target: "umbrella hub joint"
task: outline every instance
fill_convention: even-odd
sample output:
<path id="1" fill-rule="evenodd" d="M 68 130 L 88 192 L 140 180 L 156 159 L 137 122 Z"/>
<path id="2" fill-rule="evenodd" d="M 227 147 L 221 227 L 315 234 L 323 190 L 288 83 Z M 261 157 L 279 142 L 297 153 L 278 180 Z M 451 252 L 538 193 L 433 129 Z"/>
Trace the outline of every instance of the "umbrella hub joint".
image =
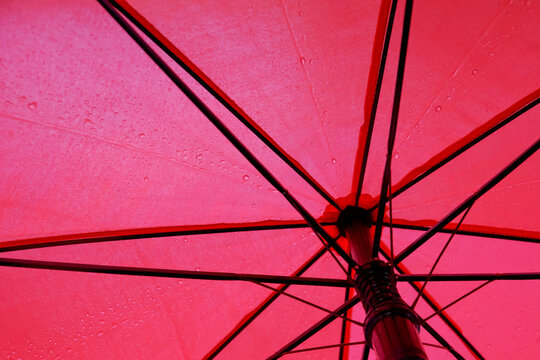
<path id="1" fill-rule="evenodd" d="M 344 235 L 346 232 L 346 228 L 352 224 L 350 223 L 358 223 L 368 228 L 373 224 L 373 220 L 370 212 L 366 209 L 354 206 L 347 206 L 340 214 L 337 221 L 337 225 L 340 231 Z"/>

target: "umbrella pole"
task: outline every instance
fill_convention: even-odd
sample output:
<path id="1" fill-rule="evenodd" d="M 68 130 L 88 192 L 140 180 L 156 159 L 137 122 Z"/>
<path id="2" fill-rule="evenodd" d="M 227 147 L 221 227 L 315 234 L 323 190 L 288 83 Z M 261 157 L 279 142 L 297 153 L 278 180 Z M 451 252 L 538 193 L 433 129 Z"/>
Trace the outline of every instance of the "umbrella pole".
<path id="1" fill-rule="evenodd" d="M 366 343 L 375 350 L 379 360 L 428 360 L 418 333 L 419 319 L 415 313 L 401 298 L 397 290 L 395 277 L 390 264 L 372 257 L 373 239 L 370 230 L 372 222 L 370 213 L 366 210 L 356 207 L 349 206 L 341 213 L 338 222 L 341 231 L 348 240 L 352 258 L 360 265 L 356 270 L 355 287 L 358 294 L 366 311 L 366 317 L 364 330 Z"/>

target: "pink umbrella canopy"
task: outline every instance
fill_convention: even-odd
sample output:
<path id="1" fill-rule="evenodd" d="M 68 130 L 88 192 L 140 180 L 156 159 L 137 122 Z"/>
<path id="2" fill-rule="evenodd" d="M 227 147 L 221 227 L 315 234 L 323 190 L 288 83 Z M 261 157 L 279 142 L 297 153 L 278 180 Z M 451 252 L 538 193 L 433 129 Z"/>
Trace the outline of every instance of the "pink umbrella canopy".
<path id="1" fill-rule="evenodd" d="M 148 359 L 262 359 L 274 356 L 295 359 L 376 359 L 366 350 L 363 326 L 365 315 L 346 273 L 354 263 L 348 255 L 348 244 L 335 225 L 341 210 L 350 205 L 371 210 L 375 240 L 380 239 L 380 258 L 391 257 L 401 295 L 423 320 L 420 335 L 429 359 L 534 359 L 540 351 L 539 199 L 540 71 L 538 64 L 540 3 L 528 1 L 415 1 L 409 23 L 404 1 L 275 1 L 45 1 L 3 1 L 0 5 L 0 119 L 0 285 L 0 357 L 10 359 Z"/>

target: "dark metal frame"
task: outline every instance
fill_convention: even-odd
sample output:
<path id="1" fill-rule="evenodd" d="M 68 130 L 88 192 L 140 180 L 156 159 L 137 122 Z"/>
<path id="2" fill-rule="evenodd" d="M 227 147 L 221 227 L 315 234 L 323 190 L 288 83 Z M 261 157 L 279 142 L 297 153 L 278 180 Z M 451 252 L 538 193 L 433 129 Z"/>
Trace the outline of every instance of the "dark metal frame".
<path id="1" fill-rule="evenodd" d="M 301 204 L 258 159 L 213 112 L 179 77 L 139 34 L 112 4 L 107 0 L 98 0 L 103 7 L 126 32 L 141 48 L 167 76 L 177 87 L 229 141 L 264 178 L 277 190 L 284 196 L 287 201 L 291 204 L 310 226 L 316 234 L 320 236 L 321 240 L 325 246 L 330 246 L 350 265 L 355 265 L 354 261 L 335 241 L 317 221 Z"/>
<path id="2" fill-rule="evenodd" d="M 407 0 L 405 6 L 405 10 L 400 48 L 399 58 L 394 95 L 391 119 L 388 139 L 386 160 L 381 187 L 378 213 L 377 213 L 372 255 L 373 259 L 378 256 L 382 231 L 382 224 L 384 217 L 385 205 L 388 195 L 388 191 L 390 183 L 390 179 L 392 156 L 397 128 L 400 105 L 405 69 L 406 58 L 412 14 L 413 0 Z"/>
<path id="3" fill-rule="evenodd" d="M 180 57 L 170 48 L 175 46 L 171 43 L 166 44 L 161 40 L 128 11 L 121 6 L 114 0 L 109 0 L 110 3 L 151 40 L 175 62 L 195 80 L 256 136 L 285 163 L 317 192 L 334 207 L 339 210 L 341 209 L 334 198 L 297 162 L 289 155 L 262 129 L 244 112 L 214 83 L 209 78 L 200 76 L 194 64 Z M 158 29 L 152 28 L 156 32 Z"/>
<path id="4" fill-rule="evenodd" d="M 449 228 L 443 228 L 438 231 L 441 233 L 456 233 L 456 235 L 462 235 L 476 237 L 495 239 L 508 240 L 521 242 L 536 243 L 540 243 L 540 239 L 531 237 L 523 236 L 516 236 L 499 233 L 491 232 L 484 232 L 459 229 L 456 232 L 455 229 Z M 427 231 L 431 227 L 410 224 L 404 223 L 394 220 L 391 226 L 395 229 L 400 229 L 420 231 Z M 383 222 L 384 227 L 391 225 L 387 222 Z"/>
<path id="5" fill-rule="evenodd" d="M 508 109 L 500 113 L 497 117 L 503 117 L 500 121 L 494 124 L 489 128 L 482 132 L 465 144 L 451 153 L 407 183 L 393 191 L 390 197 L 393 199 L 437 170 L 480 142 L 517 118 L 540 103 L 540 98 L 534 97 L 534 93 L 529 95 L 519 102 L 521 106 L 510 114 L 506 115 L 515 105 Z M 372 211 L 381 205 L 377 204 L 370 209 Z"/>
<path id="6" fill-rule="evenodd" d="M 397 4 L 397 0 L 392 0 L 390 12 L 388 18 L 381 57 L 379 63 L 376 84 L 372 106 L 370 110 L 370 116 L 368 122 L 368 127 L 362 155 L 362 159 L 359 172 L 359 179 L 356 188 L 355 205 L 358 206 L 359 200 L 362 190 L 369 153 L 374 125 L 375 121 L 382 84 L 390 42 Z"/>
<path id="7" fill-rule="evenodd" d="M 252 165 L 279 191 L 304 219 L 304 223 L 217 226 L 197 229 L 174 229 L 150 231 L 133 234 L 116 234 L 50 239 L 46 242 L 5 246 L 0 252 L 5 252 L 35 248 L 99 242 L 203 234 L 299 228 L 310 227 L 325 245 L 291 276 L 284 276 L 226 273 L 81 264 L 0 258 L 0 266 L 127 275 L 182 278 L 206 280 L 263 282 L 282 284 L 250 316 L 208 353 L 205 359 L 212 359 L 218 354 L 286 290 L 291 285 L 308 285 L 342 287 L 346 289 L 344 303 L 274 354 L 270 359 L 276 359 L 290 351 L 338 317 L 344 314 L 361 300 L 356 296 L 350 298 L 350 275 L 347 280 L 335 279 L 309 278 L 300 276 L 328 251 L 338 253 L 351 269 L 357 265 L 347 252 L 341 248 L 323 227 L 335 223 L 319 223 L 188 87 L 127 21 L 131 22 L 189 74 L 235 116 L 283 161 L 300 176 L 331 205 L 339 210 L 339 206 L 330 194 L 311 177 L 303 167 L 290 156 L 209 79 L 186 59 L 180 57 L 164 42 L 142 23 L 114 0 L 98 0 L 105 9 L 176 85 Z M 423 235 L 392 260 L 380 246 L 381 226 L 389 226 L 383 219 L 385 204 L 464 152 L 538 104 L 540 98 L 531 94 L 523 100 L 520 107 L 404 185 L 393 191 L 389 191 L 392 152 L 397 126 L 400 99 L 405 69 L 406 54 L 412 11 L 412 0 L 407 0 L 406 6 L 391 122 L 388 140 L 388 150 L 379 201 L 371 210 L 378 210 L 373 256 L 380 254 L 390 260 L 398 273 L 396 280 L 408 282 L 435 312 L 428 319 L 436 315 L 440 317 L 478 359 L 484 358 L 443 311 L 449 307 L 495 280 L 540 280 L 540 273 L 442 274 L 406 274 L 399 263 L 438 232 L 540 243 L 539 239 L 444 228 L 456 217 L 471 207 L 473 203 L 514 170 L 540 148 L 540 139 L 536 142 L 472 195 L 431 228 L 392 222 L 391 227 L 424 231 Z M 360 172 L 355 199 L 357 204 L 361 193 L 388 50 L 397 3 L 393 0 L 391 6 L 378 70 L 375 90 L 361 162 Z M 426 281 L 486 281 L 481 285 L 442 308 L 435 304 L 427 293 L 414 282 Z M 421 325 L 458 359 L 464 359 L 452 346 L 424 321 Z M 345 318 L 342 327 L 339 357 L 343 357 L 343 347 L 356 343 L 345 344 L 346 323 Z M 369 354 L 369 347 L 365 346 L 363 356 L 365 360 Z"/>
<path id="8" fill-rule="evenodd" d="M 280 291 L 285 291 L 290 285 L 284 284 L 279 287 L 279 291 L 274 293 L 261 304 L 257 308 L 251 315 L 240 322 L 231 333 L 230 333 L 203 358 L 207 360 L 213 359 L 233 340 L 269 306 L 280 297 Z M 299 269 L 292 275 L 299 277 L 309 269 L 316 261 L 322 257 L 327 250 L 324 246 Z"/>
<path id="9" fill-rule="evenodd" d="M 218 224 L 170 227 L 163 228 L 138 229 L 135 231 L 114 231 L 102 233 L 78 234 L 66 236 L 61 236 L 41 238 L 27 239 L 22 243 L 17 242 L 0 245 L 0 253 L 13 251 L 60 246 L 119 241 L 156 238 L 164 238 L 182 236 L 214 234 L 264 231 L 309 228 L 309 223 L 298 221 L 277 222 L 266 224 Z M 321 226 L 336 226 L 335 222 L 320 222 Z"/>
<path id="10" fill-rule="evenodd" d="M 121 266 L 75 263 L 33 260 L 10 258 L 0 258 L 0 266 L 18 267 L 25 268 L 68 271 L 91 273 L 111 274 L 122 275 L 132 275 L 152 277 L 174 278 L 208 280 L 231 281 L 241 281 L 296 285 L 326 286 L 333 287 L 346 287 L 350 285 L 349 280 L 290 276 L 249 274 L 222 272 L 216 272 L 185 270 Z"/>
<path id="11" fill-rule="evenodd" d="M 468 208 L 477 200 L 507 176 L 537 151 L 540 147 L 540 140 L 538 140 L 527 149 L 491 179 L 481 187 L 475 193 L 465 200 L 435 225 L 433 226 L 415 241 L 411 244 L 399 254 L 397 256 L 393 261 L 397 264 L 402 261 L 414 251 L 427 241 L 441 229 L 448 225 L 451 221 Z"/>

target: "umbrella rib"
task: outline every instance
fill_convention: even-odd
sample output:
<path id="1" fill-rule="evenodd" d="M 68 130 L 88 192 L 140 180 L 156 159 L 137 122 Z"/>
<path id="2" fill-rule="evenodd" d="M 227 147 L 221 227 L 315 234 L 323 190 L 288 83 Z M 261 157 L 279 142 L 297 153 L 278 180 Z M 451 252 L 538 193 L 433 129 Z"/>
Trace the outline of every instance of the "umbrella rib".
<path id="1" fill-rule="evenodd" d="M 456 274 L 432 274 L 431 276 L 428 274 L 409 274 L 397 275 L 396 280 L 409 282 L 414 281 L 424 281 L 429 278 L 431 282 L 435 281 L 440 282 L 472 281 L 496 281 L 535 280 L 540 280 L 540 272 L 519 272 L 515 273 L 478 273 Z"/>
<path id="2" fill-rule="evenodd" d="M 397 129 L 398 120 L 405 68 L 412 12 L 413 4 L 413 0 L 406 0 L 405 10 L 400 50 L 397 74 L 392 111 L 390 127 L 388 139 L 386 160 L 381 188 L 379 206 L 376 223 L 372 252 L 372 257 L 376 258 L 378 255 L 382 230 L 382 223 L 384 219 L 384 213 L 388 190 L 388 185 L 390 181 L 390 172 L 396 133 Z"/>
<path id="3" fill-rule="evenodd" d="M 484 358 L 476 348 L 472 344 L 461 332 L 449 317 L 445 314 L 441 312 L 438 315 L 443 321 L 450 329 L 476 357 L 483 360 Z M 424 301 L 435 311 L 438 311 L 440 308 L 430 297 L 426 291 L 421 296 Z M 448 345 L 447 349 L 458 359 L 465 359 L 450 346 L 443 337 L 437 334 L 440 338 L 439 342 L 444 346 L 444 344 L 440 341 L 444 341 Z M 394 268 L 401 274 L 395 277 L 399 280 L 399 277 L 407 276 L 409 275 L 404 275 L 406 271 L 398 264 L 394 264 Z M 414 281 L 410 280 L 406 280 L 409 284 L 415 291 L 419 292 L 420 288 Z M 381 253 L 386 259 L 390 259 L 389 258 L 388 254 L 381 248 Z M 423 326 L 430 326 L 424 322 Z M 434 274 L 431 278 L 436 277 Z M 420 280 L 425 279 L 425 277 L 421 279 Z M 431 330 L 435 331 L 434 329 Z"/>
<path id="4" fill-rule="evenodd" d="M 370 348 L 371 349 L 367 344 L 365 344 L 362 355 L 362 360 L 368 360 L 370 352 Z"/>
<path id="5" fill-rule="evenodd" d="M 534 143 L 508 165 L 473 194 L 459 205 L 441 220 L 422 235 L 399 254 L 395 259 L 395 263 L 398 264 L 427 241 L 441 229 L 452 221 L 456 217 L 502 180 L 537 151 L 540 147 L 540 140 L 538 140 Z"/>
<path id="6" fill-rule="evenodd" d="M 510 240 L 514 241 L 534 243 L 540 243 L 540 239 L 531 237 L 491 233 L 492 232 L 484 232 L 465 230 L 457 230 L 453 229 L 443 228 L 438 231 L 444 233 L 450 233 L 456 232 L 457 235 L 462 235 L 478 237 L 484 237 L 496 239 Z M 400 229 L 412 230 L 419 231 L 424 231 L 429 230 L 429 226 L 424 226 L 408 224 L 404 223 L 396 223 L 395 220 L 392 223 L 392 227 Z M 386 222 L 382 222 L 384 226 L 390 226 L 390 223 Z"/>
<path id="7" fill-rule="evenodd" d="M 372 136 L 378 105 L 382 84 L 390 41 L 397 4 L 397 0 L 393 0 L 391 6 L 390 12 L 388 17 L 384 40 L 383 47 L 379 63 L 378 71 L 370 114 L 368 123 L 368 127 L 364 144 L 364 147 L 362 155 L 362 162 L 360 166 L 360 171 L 356 191 L 355 205 L 358 206 L 359 200 L 362 190 L 365 175 Z"/>
<path id="8" fill-rule="evenodd" d="M 366 344 L 365 343 L 365 341 L 360 341 L 358 342 L 354 342 L 346 343 L 342 342 L 338 344 L 331 345 L 327 345 L 315 347 L 293 350 L 287 352 L 282 355 L 284 355 L 296 353 L 312 351 L 321 350 L 339 347 L 341 351 L 344 347 Z"/>
<path id="9" fill-rule="evenodd" d="M 123 14 L 132 23 L 151 40 L 219 102 L 256 136 L 285 163 L 331 205 L 337 209 L 341 210 L 336 201 L 324 187 L 320 184 L 295 160 L 264 131 L 257 125 L 250 116 L 246 113 L 229 97 L 207 76 L 194 64 L 183 55 L 179 56 L 177 53 L 181 53 L 176 47 L 141 15 L 134 9 L 127 4 L 129 10 L 124 7 L 114 0 L 110 0 L 111 4 Z M 145 24 L 138 20 L 140 17 Z"/>
<path id="10" fill-rule="evenodd" d="M 424 319 L 423 321 L 427 321 L 442 312 L 446 310 L 450 307 L 474 293 L 490 283 L 495 280 L 489 280 L 481 284 L 465 294 L 461 296 L 447 305 L 443 307 L 434 313 Z"/>
<path id="11" fill-rule="evenodd" d="M 204 358 L 204 360 L 209 360 L 213 359 L 231 342 L 250 324 L 262 314 L 264 310 L 270 306 L 274 301 L 278 299 L 282 292 L 283 292 L 291 285 L 287 284 L 283 284 L 278 287 L 276 292 L 271 295 L 252 312 L 249 316 L 245 318 L 236 326 L 234 330 L 230 333 L 213 348 Z M 303 274 L 318 260 L 326 253 L 327 249 L 326 247 L 322 247 L 304 264 L 299 269 L 293 273 L 293 276 L 297 277 Z"/>
<path id="12" fill-rule="evenodd" d="M 464 213 L 456 227 L 443 247 L 439 253 L 437 258 L 431 268 L 428 275 L 424 281 L 422 286 L 411 306 L 412 309 L 414 310 L 415 307 L 426 287 L 435 269 L 443 255 L 446 250 L 450 244 L 456 233 L 459 228 L 469 212 L 472 206 L 472 204 Z"/>
<path id="13" fill-rule="evenodd" d="M 108 0 L 98 0 L 103 7 L 145 52 L 162 70 L 169 78 L 184 94 L 207 118 L 251 164 L 270 184 L 276 188 L 304 219 L 309 224 L 313 231 L 317 233 L 349 264 L 355 266 L 355 262 L 346 251 L 342 249 L 326 231 L 321 226 L 315 219 L 277 179 L 229 129 L 203 102 L 178 76 L 166 63 L 145 41 L 111 4 Z"/>
<path id="14" fill-rule="evenodd" d="M 0 266 L 2 266 L 67 271 L 90 273 L 142 276 L 155 277 L 191 279 L 198 280 L 237 281 L 257 281 L 267 283 L 322 286 L 337 287 L 345 287 L 350 284 L 347 280 L 290 276 L 248 274 L 183 270 L 152 268 L 133 267 L 106 265 L 75 263 L 46 261 L 22 259 L 6 258 L 0 258 Z"/>
<path id="15" fill-rule="evenodd" d="M 329 314 L 322 319 L 304 332 L 296 338 L 283 347 L 274 354 L 267 359 L 269 360 L 276 359 L 282 356 L 283 354 L 292 350 L 301 344 L 329 324 L 338 317 L 337 315 L 345 313 L 351 308 L 355 305 L 361 301 L 358 295 L 352 298 L 340 306 L 330 314 Z"/>
<path id="16" fill-rule="evenodd" d="M 389 220 L 390 220 L 389 224 L 390 246 L 390 264 L 393 268 L 393 260 L 395 255 L 394 250 L 394 237 L 393 216 L 393 203 L 391 198 L 390 197 L 388 204 L 389 202 Z M 388 191 L 390 195 L 392 192 L 392 187 L 391 183 L 392 183 L 391 171 L 389 176 L 390 180 L 388 184 Z"/>
<path id="17" fill-rule="evenodd" d="M 247 224 L 219 224 L 149 228 L 139 229 L 117 230 L 97 233 L 74 234 L 58 236 L 26 239 L 3 242 L 0 246 L 0 253 L 4 252 L 49 247 L 117 241 L 182 236 L 213 234 L 240 232 L 281 230 L 307 228 L 310 226 L 306 222 L 292 221 L 290 222 L 276 222 L 268 224 L 259 224 L 255 223 Z M 321 226 L 335 226 L 334 222 L 321 222 Z"/>
<path id="18" fill-rule="evenodd" d="M 525 98 L 528 102 L 483 132 L 461 147 L 442 159 L 438 162 L 402 186 L 397 189 L 391 194 L 391 199 L 396 197 L 437 170 L 487 137 L 503 127 L 540 103 L 540 96 L 539 98 L 540 89 Z M 505 116 L 515 105 L 505 110 L 494 118 Z M 381 205 L 377 204 L 369 210 L 372 211 Z"/>
<path id="19" fill-rule="evenodd" d="M 314 303 L 301 298 L 279 289 L 274 288 L 261 282 L 257 281 L 250 281 L 253 283 L 270 290 L 277 293 L 278 291 L 282 295 L 290 298 L 309 306 L 327 313 L 329 314 L 333 314 L 333 311 L 327 309 Z M 339 314 L 338 317 L 347 322 L 363 327 L 364 323 L 354 320 L 342 314 Z"/>
<path id="20" fill-rule="evenodd" d="M 465 360 L 465 358 L 456 351 L 438 332 L 425 321 L 421 321 L 421 326 L 434 338 L 447 350 L 457 359 L 460 360 Z M 480 356 L 481 360 L 482 359 L 484 358 Z"/>
<path id="21" fill-rule="evenodd" d="M 435 344 L 434 344 L 423 342 L 422 344 L 426 346 L 437 348 L 445 350 L 447 350 L 447 348 L 443 346 Z"/>
<path id="22" fill-rule="evenodd" d="M 350 277 L 348 272 L 340 261 L 337 257 L 331 250 L 330 246 L 325 242 L 321 239 L 319 234 L 315 234 L 319 239 L 321 242 L 327 249 L 329 253 L 334 260 L 337 264 L 339 268 L 343 271 L 346 276 L 347 276 L 348 280 L 350 280 Z M 335 240 L 336 243 L 341 236 L 341 235 L 338 235 Z M 350 264 L 349 267 L 351 266 Z"/>
<path id="23" fill-rule="evenodd" d="M 347 327 L 348 323 L 343 318 L 342 320 L 341 329 L 340 340 L 340 344 L 342 344 L 346 342 L 347 332 Z M 345 297 L 344 302 L 348 301 L 351 295 L 352 286 L 349 286 L 345 288 Z M 343 346 L 339 348 L 338 360 L 344 360 L 345 353 L 345 349 Z M 347 276 L 349 278 L 351 278 L 352 272 L 352 267 L 349 266 Z"/>

